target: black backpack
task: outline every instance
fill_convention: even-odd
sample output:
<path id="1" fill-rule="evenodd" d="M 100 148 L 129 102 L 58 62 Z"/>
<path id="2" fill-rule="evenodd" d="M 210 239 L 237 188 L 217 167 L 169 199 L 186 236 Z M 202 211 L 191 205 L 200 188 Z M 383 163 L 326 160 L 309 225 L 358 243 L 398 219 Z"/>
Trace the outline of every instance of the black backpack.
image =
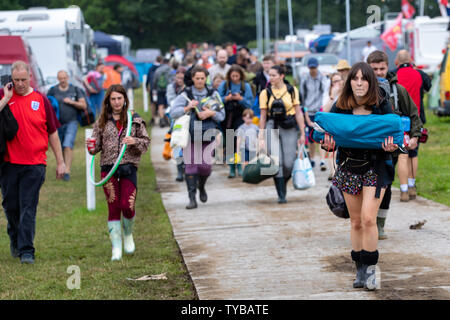
<path id="1" fill-rule="evenodd" d="M 341 190 L 332 184 L 326 196 L 326 201 L 330 209 L 335 216 L 346 219 L 350 217 L 349 214 L 348 209 L 346 205 L 344 197 Z"/>
<path id="2" fill-rule="evenodd" d="M 272 103 L 269 113 L 269 118 L 273 119 L 277 121 L 281 121 L 285 119 L 286 117 L 286 109 L 284 103 L 282 99 L 285 94 L 288 93 L 291 95 L 292 102 L 294 102 L 295 91 L 293 86 L 286 82 L 285 83 L 287 87 L 287 92 L 284 93 L 281 97 L 277 98 L 273 93 L 271 89 L 271 84 L 268 85 L 266 89 L 267 95 L 267 106 L 268 108 L 269 101 L 271 96 L 273 96 L 274 100 Z"/>

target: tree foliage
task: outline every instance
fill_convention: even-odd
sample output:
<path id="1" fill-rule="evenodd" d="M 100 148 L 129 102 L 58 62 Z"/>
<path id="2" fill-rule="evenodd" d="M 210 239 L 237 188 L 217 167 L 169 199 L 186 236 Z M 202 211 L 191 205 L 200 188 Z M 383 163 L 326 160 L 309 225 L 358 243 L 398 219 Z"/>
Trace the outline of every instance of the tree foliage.
<path id="1" fill-rule="evenodd" d="M 0 10 L 24 9 L 35 6 L 45 6 L 49 8 L 63 8 L 73 4 L 80 6 L 87 22 L 94 30 L 100 30 L 112 34 L 122 34 L 131 38 L 133 48 L 158 47 L 165 50 L 171 45 L 184 46 L 187 41 L 196 42 L 206 41 L 220 44 L 229 41 L 245 44 L 256 38 L 255 0 L 136 0 L 121 1 L 107 0 L 80 0 L 76 1 L 60 0 L 0 0 Z M 371 5 L 379 5 L 383 15 L 387 12 L 399 12 L 401 0 L 351 0 L 351 29 L 364 25 L 368 19 L 367 7 Z M 333 31 L 344 32 L 346 26 L 345 13 L 345 0 L 322 0 L 321 23 L 326 24 L 331 24 Z M 294 28 L 310 28 L 317 23 L 318 1 L 310 0 L 292 0 Z M 281 37 L 289 32 L 287 1 L 279 0 L 279 25 Z M 269 0 L 270 32 L 273 39 L 275 27 L 275 0 Z M 440 15 L 436 1 L 428 1 L 425 10 L 425 14 L 432 16 Z M 410 1 L 415 7 L 418 13 L 418 1 Z"/>

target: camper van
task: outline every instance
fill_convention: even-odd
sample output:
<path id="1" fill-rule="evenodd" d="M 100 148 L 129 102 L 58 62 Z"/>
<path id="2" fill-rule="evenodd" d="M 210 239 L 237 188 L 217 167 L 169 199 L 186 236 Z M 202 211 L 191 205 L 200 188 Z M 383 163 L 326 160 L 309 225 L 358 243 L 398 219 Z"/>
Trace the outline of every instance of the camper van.
<path id="1" fill-rule="evenodd" d="M 425 72 L 430 74 L 436 71 L 443 58 L 443 51 L 446 47 L 449 32 L 447 30 L 449 22 L 449 17 L 440 17 L 432 18 L 425 16 L 420 16 L 414 19 L 414 23 L 410 28 L 406 29 L 405 36 L 405 46 L 409 51 L 415 64 Z"/>
<path id="2" fill-rule="evenodd" d="M 50 86 L 57 83 L 56 77 L 58 70 L 66 70 L 69 74 L 73 83 L 79 85 L 82 81 L 83 71 L 87 71 L 90 52 L 93 45 L 93 39 L 92 30 L 86 24 L 82 12 L 78 6 L 70 6 L 69 8 L 63 9 L 49 9 L 40 7 L 17 11 L 0 11 L 0 30 L 9 34 L 21 36 L 28 41 L 36 57 L 38 63 L 42 71 L 46 84 Z"/>
<path id="3" fill-rule="evenodd" d="M 30 66 L 31 76 L 31 86 L 36 89 L 42 92 L 45 91 L 43 78 L 42 77 L 41 71 L 38 65 L 32 50 L 26 40 L 19 36 L 0 35 L 0 43 L 2 44 L 2 48 L 0 51 L 0 83 L 2 86 L 11 80 L 10 78 L 12 65 L 15 61 L 22 60 Z"/>

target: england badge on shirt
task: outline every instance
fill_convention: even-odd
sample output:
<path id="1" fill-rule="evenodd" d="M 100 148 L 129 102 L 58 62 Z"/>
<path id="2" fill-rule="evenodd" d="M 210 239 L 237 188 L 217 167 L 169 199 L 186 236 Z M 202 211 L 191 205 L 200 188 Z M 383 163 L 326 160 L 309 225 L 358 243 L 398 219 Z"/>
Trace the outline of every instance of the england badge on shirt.
<path id="1" fill-rule="evenodd" d="M 40 103 L 36 101 L 32 101 L 31 104 L 31 106 L 32 110 L 36 111 L 39 110 L 40 104 Z"/>

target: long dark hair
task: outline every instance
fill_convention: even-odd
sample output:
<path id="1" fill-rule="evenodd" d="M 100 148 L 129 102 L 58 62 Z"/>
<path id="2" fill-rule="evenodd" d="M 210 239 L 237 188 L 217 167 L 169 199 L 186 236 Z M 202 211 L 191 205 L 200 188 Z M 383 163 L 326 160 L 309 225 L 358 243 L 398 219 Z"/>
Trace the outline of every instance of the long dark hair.
<path id="1" fill-rule="evenodd" d="M 344 85 L 342 92 L 339 97 L 336 105 L 339 109 L 346 110 L 351 110 L 359 106 L 360 104 L 357 103 L 353 93 L 351 85 L 351 81 L 356 78 L 357 73 L 361 70 L 362 74 L 364 80 L 368 81 L 369 85 L 368 91 L 361 101 L 361 105 L 364 105 L 368 108 L 374 106 L 374 105 L 378 106 L 380 102 L 380 98 L 377 78 L 373 70 L 367 63 L 363 62 L 359 62 L 354 65 L 351 69 Z"/>
<path id="2" fill-rule="evenodd" d="M 127 119 L 127 114 L 129 103 L 129 101 L 126 90 L 122 85 L 111 85 L 106 92 L 104 99 L 102 103 L 102 107 L 100 115 L 98 120 L 99 124 L 99 128 L 103 130 L 105 127 L 108 120 L 112 113 L 112 108 L 110 104 L 110 97 L 113 92 L 116 92 L 122 94 L 124 98 L 124 105 L 121 112 L 120 117 L 120 122 L 123 127 L 127 126 L 126 125 Z"/>
<path id="3" fill-rule="evenodd" d="M 240 82 L 245 81 L 245 75 L 244 70 L 241 66 L 237 64 L 233 64 L 228 71 L 226 75 L 226 82 L 227 80 L 230 84 L 231 82 L 231 73 L 235 72 L 239 73 L 240 77 Z"/>

